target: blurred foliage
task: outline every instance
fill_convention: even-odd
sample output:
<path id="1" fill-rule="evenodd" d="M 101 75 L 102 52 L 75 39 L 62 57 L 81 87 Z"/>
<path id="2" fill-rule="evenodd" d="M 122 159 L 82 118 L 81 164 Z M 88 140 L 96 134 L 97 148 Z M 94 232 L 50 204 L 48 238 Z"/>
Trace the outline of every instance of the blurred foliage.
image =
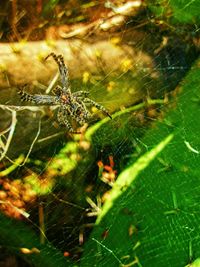
<path id="1" fill-rule="evenodd" d="M 114 168 L 115 164 L 118 165 L 123 162 L 124 154 L 120 154 L 118 158 L 110 156 L 106 153 L 111 150 L 114 155 L 120 141 L 127 135 L 125 147 L 129 144 L 129 150 L 134 149 L 134 138 L 141 136 L 144 132 L 144 128 L 136 127 L 141 124 L 142 117 L 139 115 L 139 111 L 143 113 L 145 108 L 148 110 L 148 108 L 164 104 L 163 100 L 149 100 L 148 101 L 117 112 L 112 115 L 112 120 L 105 118 L 89 127 L 83 135 L 74 135 L 74 138 L 63 147 L 47 164 L 44 170 L 39 174 L 39 170 L 36 172 L 32 169 L 30 174 L 26 174 L 23 179 L 13 181 L 7 178 L 2 178 L 2 183 L 0 194 L 0 200 L 2 201 L 1 210 L 10 217 L 22 220 L 29 217 L 28 211 L 33 209 L 37 205 L 39 198 L 43 197 L 43 201 L 46 201 L 44 197 L 52 194 L 57 188 L 60 184 L 59 194 L 62 196 L 55 196 L 55 201 L 65 203 L 65 198 L 62 194 L 68 189 L 74 192 L 71 201 L 68 196 L 66 203 L 77 203 L 82 206 L 85 205 L 85 194 L 91 196 L 96 192 L 91 192 L 91 189 L 87 189 L 87 194 L 85 190 L 85 170 L 92 178 L 94 166 L 99 168 L 98 178 L 105 184 L 112 185 L 115 181 L 117 171 Z M 58 228 L 58 217 L 61 213 L 55 213 L 47 222 L 46 231 L 54 225 Z M 105 164 L 101 161 L 97 162 L 99 156 L 96 151 L 105 150 L 104 160 L 109 156 L 109 164 Z M 44 162 L 37 160 L 32 160 L 26 165 L 31 167 L 33 165 L 44 168 Z M 118 135 L 112 130 L 118 128 Z M 8 234 L 15 235 L 15 229 Z M 39 230 L 44 229 L 40 223 Z M 6 175 L 8 172 L 0 172 Z M 138 119 L 135 113 L 138 112 Z M 149 122 L 144 120 L 146 125 Z M 129 153 L 128 148 L 125 153 Z M 56 209 L 60 210 L 59 205 Z M 7 170 L 13 171 L 13 168 Z M 101 191 L 104 190 L 102 186 Z M 75 204 L 75 209 L 77 209 Z"/>
<path id="2" fill-rule="evenodd" d="M 124 59 L 121 77 L 107 80 L 104 90 L 97 90 L 100 95 L 93 90 L 96 100 L 111 103 L 110 98 L 115 99 L 110 107 L 112 111 L 120 110 L 111 115 L 114 119 L 104 118 L 83 131 L 83 135 L 73 135 L 51 159 L 30 159 L 25 169 L 13 174 L 18 164 L 25 159 L 20 157 L 8 169 L 1 165 L 0 195 L 1 211 L 13 219 L 1 215 L 0 244 L 35 266 L 68 266 L 60 250 L 55 248 L 45 237 L 47 231 L 56 248 L 62 240 L 54 241 L 57 232 L 53 230 L 59 227 L 60 219 L 74 226 L 74 214 L 80 217 L 95 210 L 99 215 L 93 232 L 85 247 L 85 251 L 82 258 L 81 266 L 129 266 L 133 265 L 144 266 L 184 266 L 194 261 L 191 266 L 196 266 L 199 261 L 199 207 L 198 203 L 199 195 L 199 155 L 199 84 L 200 80 L 199 61 L 193 68 L 174 95 L 176 100 L 169 103 L 162 99 L 151 99 L 146 97 L 150 84 L 144 70 L 131 69 L 132 61 Z M 105 1 L 98 2 L 92 1 L 61 1 L 57 0 L 45 1 L 38 0 L 34 6 L 26 1 L 12 1 L 12 16 L 5 17 L 11 3 L 5 2 L 1 7 L 3 11 L 0 21 L 1 35 L 4 41 L 25 39 L 30 40 L 38 40 L 44 37 L 44 32 L 51 32 L 52 28 L 64 24 L 93 21 L 111 11 L 105 8 Z M 189 31 L 191 25 L 198 33 L 199 17 L 199 1 L 159 1 L 146 1 L 147 8 L 155 15 L 156 20 L 147 18 L 148 22 L 152 22 L 161 29 L 163 25 L 173 32 Z M 30 220 L 28 210 L 39 205 L 41 199 L 48 206 L 55 201 L 55 210 L 48 209 L 50 215 L 47 222 L 42 222 L 43 212 L 39 212 L 39 224 Z M 132 97 L 137 89 L 134 83 L 139 80 L 137 86 L 144 88 L 139 104 L 132 106 Z M 84 73 L 83 80 L 87 89 L 97 83 L 89 73 Z M 60 203 L 74 205 L 76 211 L 74 213 L 68 208 L 63 212 L 71 212 L 69 217 L 61 215 L 64 209 Z M 74 236 L 70 233 L 70 243 L 63 245 L 72 251 L 79 241 L 72 245 Z M 162 85 L 158 82 L 156 90 L 159 98 L 163 93 Z M 147 130 L 151 120 L 159 119 L 152 129 Z M 168 103 L 168 113 L 164 114 L 160 107 Z M 91 199 L 96 197 L 101 204 L 95 206 Z M 108 92 L 109 99 L 103 99 L 104 92 Z M 72 232 L 79 231 L 82 225 L 77 226 Z M 24 224 L 23 219 L 30 223 L 29 227 Z M 84 211 L 77 211 L 78 204 Z M 13 218 L 23 220 L 16 223 Z M 174 77 L 170 76 L 170 80 L 177 81 Z M 86 211 L 87 201 L 90 207 Z M 125 1 L 118 1 L 119 6 Z M 115 37 L 116 44 L 120 38 Z M 58 192 L 54 199 L 50 198 Z M 99 211 L 104 202 L 102 212 Z M 125 102 L 128 108 L 123 107 Z M 64 255 L 68 255 L 67 250 Z"/>
<path id="3" fill-rule="evenodd" d="M 151 0 L 147 2 L 148 6 L 156 16 L 157 17 L 166 21 L 167 22 L 174 24 L 178 24 L 183 26 L 184 22 L 185 23 L 191 24 L 197 27 L 200 23 L 199 10 L 200 6 L 200 2 L 197 0 L 192 1 L 182 0 L 175 0 L 171 1 L 161 0 L 151 1 Z"/>
<path id="4" fill-rule="evenodd" d="M 59 0 L 49 0 L 48 2 L 44 3 L 42 7 L 41 8 L 42 10 L 42 14 L 45 18 L 45 16 L 50 15 L 50 14 L 54 9 L 59 2 Z"/>
<path id="5" fill-rule="evenodd" d="M 51 39 L 66 38 L 70 32 L 79 31 L 84 24 L 87 26 L 91 23 L 100 19 L 104 19 L 109 24 L 109 17 L 111 12 L 116 15 L 121 14 L 125 16 L 124 18 L 128 24 L 137 21 L 143 25 L 154 23 L 158 28 L 178 33 L 187 33 L 195 36 L 198 32 L 199 22 L 199 12 L 200 4 L 198 0 L 190 1 L 182 0 L 175 0 L 171 1 L 161 0 L 152 1 L 150 0 L 142 2 L 138 1 L 137 0 L 135 6 L 133 1 L 87 1 L 87 2 L 79 0 L 73 1 L 66 1 L 52 0 L 48 1 L 38 0 L 31 0 L 27 2 L 26 0 L 16 0 L 10 1 L 2 0 L 0 11 L 0 36 L 3 41 L 10 41 Z M 112 32 L 116 30 L 114 24 L 113 27 L 105 28 L 104 34 L 110 31 Z M 149 17 L 142 13 L 143 8 L 150 11 Z M 137 15 L 137 1 L 139 8 L 139 19 L 134 15 Z M 86 34 L 90 35 L 90 30 L 85 32 Z M 91 33 L 94 34 L 94 32 L 91 27 Z M 71 27 L 72 24 L 76 27 Z M 123 12 L 125 9 L 125 15 Z"/>
<path id="6" fill-rule="evenodd" d="M 41 245 L 38 236 L 35 232 L 25 225 L 25 223 L 19 222 L 9 219 L 0 213 L 0 218 L 1 222 L 0 227 L 0 234 L 1 238 L 0 242 L 1 246 L 8 248 L 10 252 L 14 253 L 19 256 L 24 258 L 24 260 L 34 266 L 45 266 L 52 267 L 57 266 L 61 267 L 67 266 L 67 259 L 64 258 L 60 251 L 51 245 L 48 241 L 45 245 Z"/>

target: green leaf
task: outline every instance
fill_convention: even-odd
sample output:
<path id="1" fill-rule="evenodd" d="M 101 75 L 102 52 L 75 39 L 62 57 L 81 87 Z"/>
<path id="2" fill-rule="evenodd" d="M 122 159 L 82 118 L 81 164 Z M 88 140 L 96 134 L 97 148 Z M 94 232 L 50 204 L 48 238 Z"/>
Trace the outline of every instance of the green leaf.
<path id="1" fill-rule="evenodd" d="M 69 266 L 69 264 L 60 251 L 53 247 L 51 243 L 48 242 L 44 245 L 40 244 L 39 238 L 37 236 L 34 232 L 21 222 L 16 221 L 6 217 L 0 214 L 0 245 L 7 249 L 15 254 L 17 254 L 21 257 L 26 261 L 32 264 L 37 267 L 47 266 L 50 267 L 63 267 Z M 30 250 L 30 253 L 25 254 L 23 251 L 24 248 Z"/>
<path id="2" fill-rule="evenodd" d="M 200 140 L 199 136 L 200 130 L 200 95 L 199 91 L 200 77 L 199 60 L 177 90 L 176 100 L 169 106 L 169 110 L 166 114 L 145 136 L 141 141 L 143 153 L 137 160 L 133 158 L 127 167 L 119 176 L 109 195 L 110 196 L 105 203 L 89 241 L 86 244 L 82 259 L 81 266 L 147 266 L 155 267 L 178 266 L 198 266 L 200 254 L 200 195 L 199 191 L 200 185 Z"/>
<path id="3" fill-rule="evenodd" d="M 162 18 L 166 18 L 168 22 L 170 20 L 169 19 L 174 22 L 183 23 L 192 23 L 192 24 L 196 23 L 196 24 L 200 23 L 199 8 L 200 10 L 200 1 L 198 0 L 193 0 L 189 1 L 185 0 L 173 0 L 169 1 L 161 0 L 157 0 L 155 1 L 150 1 L 149 6 L 151 10 L 157 17 Z"/>

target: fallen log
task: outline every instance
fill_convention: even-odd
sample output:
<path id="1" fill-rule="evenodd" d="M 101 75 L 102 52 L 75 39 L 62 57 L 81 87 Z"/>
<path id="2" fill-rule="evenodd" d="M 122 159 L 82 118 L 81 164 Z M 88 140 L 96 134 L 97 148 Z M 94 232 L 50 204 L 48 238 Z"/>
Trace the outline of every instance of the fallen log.
<path id="1" fill-rule="evenodd" d="M 52 60 L 44 60 L 49 53 L 53 52 L 57 54 L 62 54 L 69 69 L 70 78 L 72 85 L 72 91 L 80 90 L 83 87 L 88 89 L 91 94 L 91 99 L 104 105 L 111 113 L 122 108 L 132 105 L 149 95 L 157 91 L 161 83 L 160 74 L 156 69 L 152 58 L 148 53 L 137 48 L 131 45 L 121 43 L 117 36 L 112 40 L 99 40 L 93 43 L 89 43 L 79 39 L 54 41 L 49 42 L 45 41 L 21 43 L 0 43 L 0 111 L 1 115 L 0 120 L 0 159 L 6 156 L 13 158 L 22 153 L 26 153 L 30 150 L 39 149 L 51 143 L 55 138 L 59 138 L 67 130 L 55 123 L 55 111 L 50 107 L 45 107 L 23 104 L 17 94 L 17 87 L 26 83 L 33 85 L 28 91 L 32 93 L 51 93 L 50 91 L 56 84 L 58 76 L 54 77 L 58 71 L 56 63 Z M 145 36 L 142 33 L 134 35 L 137 41 L 144 40 Z"/>

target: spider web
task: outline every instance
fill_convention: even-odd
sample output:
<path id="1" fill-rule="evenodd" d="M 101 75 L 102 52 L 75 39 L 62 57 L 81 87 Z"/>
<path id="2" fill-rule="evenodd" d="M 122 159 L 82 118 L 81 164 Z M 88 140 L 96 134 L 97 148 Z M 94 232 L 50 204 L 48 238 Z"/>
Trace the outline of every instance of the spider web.
<path id="1" fill-rule="evenodd" d="M 151 130 L 143 140 L 145 145 L 146 153 L 138 160 L 134 160 L 124 172 L 119 175 L 117 184 L 112 190 L 110 194 L 110 201 L 106 203 L 100 216 L 97 221 L 97 226 L 91 237 L 86 253 L 86 257 L 82 259 L 82 266 L 90 266 L 90 260 L 97 266 L 112 266 L 121 265 L 130 266 L 134 265 L 143 266 L 185 266 L 193 262 L 194 266 L 198 266 L 199 231 L 197 220 L 199 209 L 197 202 L 198 196 L 199 180 L 197 175 L 198 171 L 195 166 L 199 161 L 199 151 L 189 145 L 189 139 L 195 147 L 199 147 L 198 133 L 197 129 L 199 126 L 197 120 L 188 111 L 196 110 L 197 106 L 192 104 L 192 95 L 198 92 L 198 85 L 194 91 L 190 88 L 198 84 L 199 70 L 195 73 L 191 72 L 183 89 L 184 93 L 180 97 L 178 104 L 178 108 L 176 112 L 172 111 L 166 117 L 166 121 L 158 123 L 157 129 Z M 107 236 L 101 236 L 105 228 L 107 232 Z"/>
<path id="2" fill-rule="evenodd" d="M 198 56 L 197 47 L 173 26 L 173 30 L 169 27 L 161 29 L 160 13 L 157 20 L 158 26 L 152 23 L 152 13 L 146 10 L 141 23 L 130 17 L 120 33 L 120 42 L 133 46 L 140 54 L 136 59 L 127 57 L 122 63 L 121 73 L 116 75 L 114 69 L 102 76 L 91 77 L 83 86 L 82 90 L 88 90 L 92 99 L 112 111 L 113 119 L 105 118 L 100 113 L 90 122 L 84 136 L 62 137 L 48 147 L 30 155 L 23 171 L 28 180 L 27 169 L 31 169 L 33 174 L 29 180 L 40 197 L 27 209 L 28 225 L 39 237 L 32 237 L 36 247 L 40 247 L 40 253 L 48 257 L 50 251 L 46 250 L 45 244 L 56 248 L 55 257 L 50 257 L 49 266 L 65 266 L 71 258 L 70 266 L 76 264 L 82 266 L 184 266 L 198 260 L 200 239 L 199 234 L 199 146 L 199 116 L 198 67 L 194 63 Z M 132 29 L 143 22 L 145 34 L 135 43 L 135 33 Z M 197 22 L 183 25 L 185 32 L 191 30 L 191 36 L 200 30 Z M 154 67 L 140 66 L 146 54 L 151 56 Z M 182 6 L 183 10 L 193 9 L 192 1 Z M 28 261 L 40 267 L 42 260 L 38 262 L 29 257 Z M 72 81 L 71 88 L 79 88 L 80 81 Z M 173 3 L 164 3 L 164 9 L 170 9 Z M 21 169 L 17 169 L 15 177 L 21 176 Z M 178 86 L 183 86 L 181 92 L 173 90 Z M 146 165 L 140 170 L 140 158 Z M 57 179 L 50 180 L 55 170 Z M 119 178 L 119 190 L 114 185 Z M 38 178 L 47 184 L 38 184 Z M 128 39 L 124 36 L 127 29 L 129 33 Z M 13 233 L 18 241 L 18 231 Z M 177 11 L 176 16 L 179 18 L 181 12 Z M 113 205 L 108 201 L 113 198 Z M 113 39 L 112 32 L 108 38 Z M 63 257 L 64 261 L 56 261 Z M 39 238 L 41 246 L 37 244 Z M 102 65 L 100 70 L 104 72 Z M 193 76 L 193 70 L 197 72 Z M 34 246 L 30 243 L 29 248 Z M 25 241 L 24 246 L 28 247 Z M 14 222 L 13 227 L 17 227 Z"/>

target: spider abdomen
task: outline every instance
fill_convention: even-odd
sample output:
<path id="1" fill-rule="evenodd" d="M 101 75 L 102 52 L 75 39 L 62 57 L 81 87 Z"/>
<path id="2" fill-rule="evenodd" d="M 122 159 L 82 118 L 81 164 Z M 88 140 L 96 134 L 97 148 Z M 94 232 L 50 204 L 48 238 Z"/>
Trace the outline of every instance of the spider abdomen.
<path id="1" fill-rule="evenodd" d="M 44 95 L 36 94 L 32 95 L 27 93 L 22 90 L 24 89 L 19 89 L 19 93 L 23 101 L 30 101 L 36 104 L 45 105 L 58 105 L 59 109 L 57 114 L 57 118 L 60 125 L 65 125 L 70 132 L 74 132 L 73 128 L 68 120 L 69 119 L 76 121 L 78 124 L 82 125 L 86 122 L 91 118 L 91 114 L 88 108 L 94 106 L 101 111 L 111 118 L 111 116 L 107 110 L 101 105 L 97 103 L 88 97 L 88 91 L 77 91 L 72 94 L 69 84 L 68 69 L 65 65 L 63 57 L 61 55 L 57 55 L 51 52 L 46 58 L 46 59 L 50 56 L 52 56 L 58 66 L 60 74 L 62 86 L 57 86 L 53 90 L 54 96 L 50 95 Z"/>

